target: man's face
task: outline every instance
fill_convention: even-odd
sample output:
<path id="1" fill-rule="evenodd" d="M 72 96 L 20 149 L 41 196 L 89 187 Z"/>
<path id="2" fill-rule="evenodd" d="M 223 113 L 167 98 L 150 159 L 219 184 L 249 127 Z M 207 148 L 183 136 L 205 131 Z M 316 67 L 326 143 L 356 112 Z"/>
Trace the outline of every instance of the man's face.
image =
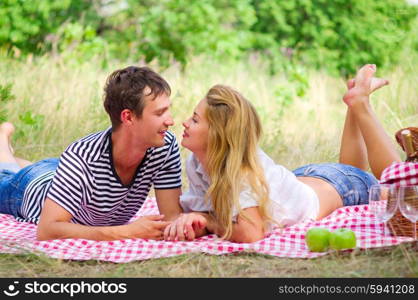
<path id="1" fill-rule="evenodd" d="M 145 105 L 141 117 L 133 116 L 134 134 L 145 146 L 146 148 L 153 147 L 160 147 L 165 144 L 164 139 L 166 132 L 170 126 L 174 125 L 170 110 L 171 102 L 169 96 L 164 93 L 153 99 L 153 95 L 147 96 L 145 100 Z"/>

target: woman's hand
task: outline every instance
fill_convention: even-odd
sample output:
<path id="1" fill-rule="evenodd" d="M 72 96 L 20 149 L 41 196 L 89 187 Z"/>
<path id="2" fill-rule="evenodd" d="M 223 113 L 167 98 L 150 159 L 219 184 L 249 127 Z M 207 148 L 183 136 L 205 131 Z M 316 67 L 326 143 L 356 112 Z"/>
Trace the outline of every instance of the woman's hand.
<path id="1" fill-rule="evenodd" d="M 191 213 L 183 213 L 175 220 L 169 225 L 165 228 L 164 235 L 164 240 L 178 241 L 176 240 L 182 241 L 186 240 L 191 241 L 198 237 L 202 236 L 206 234 L 206 230 L 207 220 L 203 215 L 198 213 L 193 212 Z"/>

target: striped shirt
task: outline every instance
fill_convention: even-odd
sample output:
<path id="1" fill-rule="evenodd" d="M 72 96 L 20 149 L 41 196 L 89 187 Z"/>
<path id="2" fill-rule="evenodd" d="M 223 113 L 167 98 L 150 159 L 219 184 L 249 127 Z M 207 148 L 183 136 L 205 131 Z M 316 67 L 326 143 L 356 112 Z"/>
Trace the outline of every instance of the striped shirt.
<path id="1" fill-rule="evenodd" d="M 43 203 L 46 196 L 68 211 L 73 217 L 71 221 L 80 224 L 94 226 L 108 226 L 125 224 L 136 214 L 146 199 L 152 185 L 157 189 L 172 189 L 181 187 L 181 163 L 179 149 L 175 137 L 172 133 L 166 132 L 165 139 L 165 145 L 161 147 L 153 147 L 148 149 L 141 163 L 138 167 L 133 181 L 129 185 L 124 185 L 119 178 L 113 165 L 111 135 L 111 128 L 104 131 L 89 135 L 71 144 L 61 156 L 56 172 L 49 172 L 31 181 L 26 189 L 21 209 L 22 220 L 31 222 L 38 223 Z"/>
<path id="2" fill-rule="evenodd" d="M 15 217 L 19 221 L 35 223 L 37 224 L 39 221 L 39 217 L 46 197 L 54 175 L 56 171 L 49 171 L 31 181 L 28 185 L 25 190 L 21 207 L 19 212 L 22 217 Z"/>

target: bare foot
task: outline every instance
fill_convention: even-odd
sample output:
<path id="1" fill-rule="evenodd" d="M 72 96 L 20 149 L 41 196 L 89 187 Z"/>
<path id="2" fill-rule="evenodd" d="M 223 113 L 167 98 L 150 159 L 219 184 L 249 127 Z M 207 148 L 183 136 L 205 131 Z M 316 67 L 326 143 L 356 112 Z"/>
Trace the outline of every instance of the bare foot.
<path id="1" fill-rule="evenodd" d="M 385 79 L 381 78 L 373 77 L 371 80 L 371 85 L 370 83 L 371 91 L 372 92 L 384 86 L 389 84 L 389 81 Z M 348 90 L 355 87 L 355 79 L 350 79 L 347 83 L 347 88 Z"/>
<path id="2" fill-rule="evenodd" d="M 14 153 L 14 151 L 11 145 L 11 138 L 15 130 L 15 128 L 13 124 L 9 122 L 5 122 L 1 124 L 0 125 L 0 136 L 4 136 L 7 139 L 9 146 L 11 152 Z"/>
<path id="3" fill-rule="evenodd" d="M 376 71 L 376 65 L 366 65 L 359 69 L 355 78 L 347 82 L 347 86 L 348 90 L 344 96 L 343 100 L 348 106 L 352 106 L 356 103 L 362 102 L 368 104 L 368 99 L 370 94 L 376 90 L 388 84 L 388 80 L 383 79 L 374 77 L 373 76 Z"/>

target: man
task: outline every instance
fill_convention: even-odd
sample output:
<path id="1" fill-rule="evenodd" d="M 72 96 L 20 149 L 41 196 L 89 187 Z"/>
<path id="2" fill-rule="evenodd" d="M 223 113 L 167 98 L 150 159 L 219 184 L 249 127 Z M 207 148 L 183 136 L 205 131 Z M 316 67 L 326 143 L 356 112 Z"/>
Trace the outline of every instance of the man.
<path id="1" fill-rule="evenodd" d="M 164 229 L 181 211 L 178 201 L 171 201 L 179 198 L 181 191 L 181 164 L 178 146 L 174 135 L 166 130 L 174 124 L 170 111 L 170 87 L 164 79 L 149 68 L 128 67 L 112 73 L 107 80 L 105 88 L 104 105 L 112 123 L 111 127 L 104 131 L 89 135 L 71 144 L 58 159 L 48 159 L 29 165 L 19 171 L 17 166 L 25 166 L 27 162 L 14 157 L 10 149 L 10 137 L 13 132 L 13 126 L 9 123 L 1 124 L 0 132 L 0 212 L 12 214 L 20 220 L 38 223 L 37 238 L 41 240 L 68 238 L 81 238 L 95 240 L 112 240 L 130 238 L 162 239 Z M 161 215 L 145 216 L 128 223 L 143 204 L 153 184 L 157 201 Z"/>

